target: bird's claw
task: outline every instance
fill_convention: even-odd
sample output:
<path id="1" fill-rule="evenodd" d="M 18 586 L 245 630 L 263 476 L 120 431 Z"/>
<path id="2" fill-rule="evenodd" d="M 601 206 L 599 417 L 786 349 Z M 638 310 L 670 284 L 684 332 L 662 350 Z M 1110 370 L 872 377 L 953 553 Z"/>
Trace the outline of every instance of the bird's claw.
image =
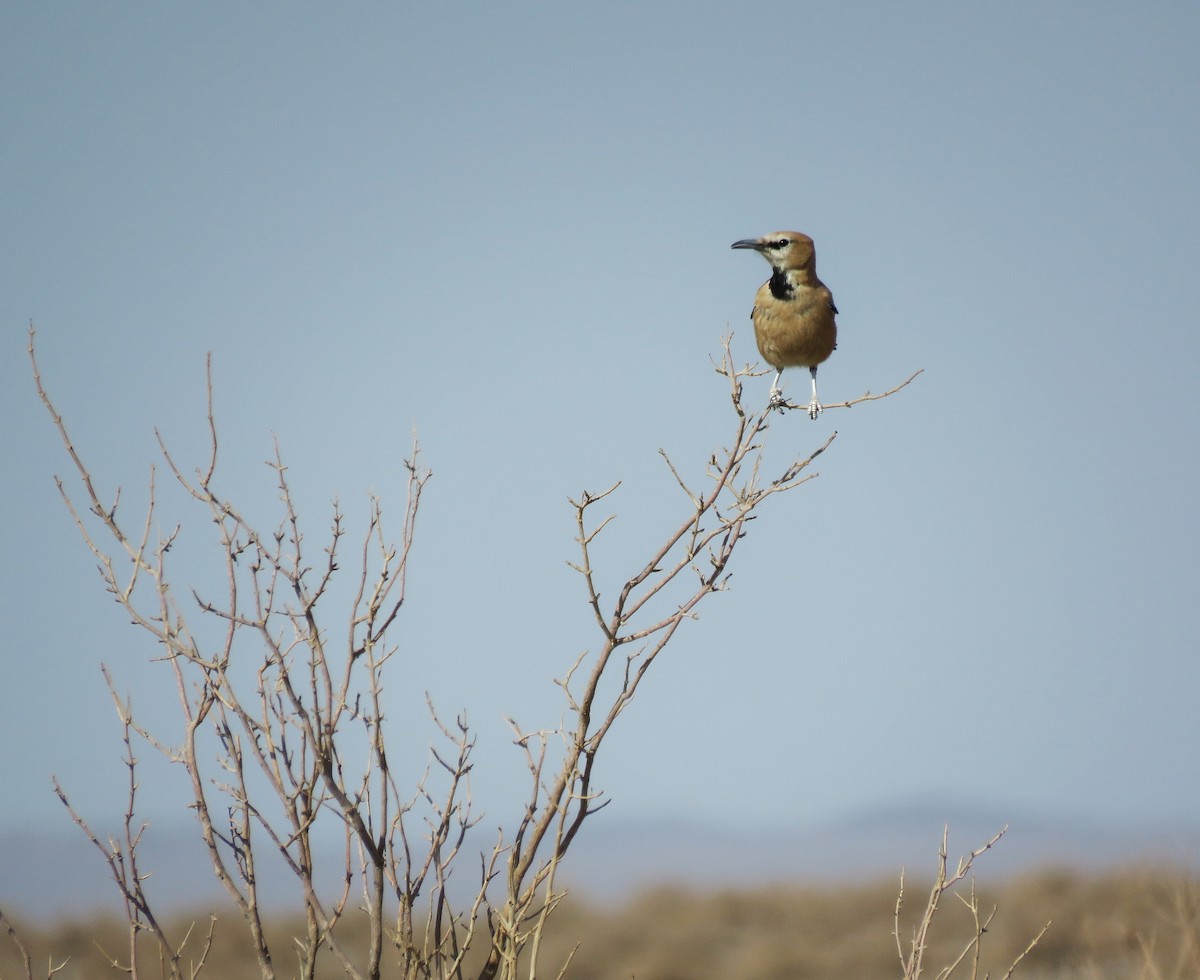
<path id="1" fill-rule="evenodd" d="M 768 410 L 775 410 L 783 412 L 790 408 L 799 408 L 799 405 L 788 402 L 781 390 L 776 387 L 772 387 L 769 393 Z M 824 408 L 814 396 L 806 408 L 810 419 L 817 420 Z"/>

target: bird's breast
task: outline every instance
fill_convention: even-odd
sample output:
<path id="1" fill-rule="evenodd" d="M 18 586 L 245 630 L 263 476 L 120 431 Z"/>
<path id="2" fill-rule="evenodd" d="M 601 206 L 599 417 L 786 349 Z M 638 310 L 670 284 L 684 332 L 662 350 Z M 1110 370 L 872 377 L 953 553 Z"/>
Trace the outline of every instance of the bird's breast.
<path id="1" fill-rule="evenodd" d="M 836 346 L 837 331 L 831 293 L 823 286 L 794 286 L 790 299 L 777 298 L 768 281 L 759 290 L 752 316 L 758 348 L 763 358 L 777 369 L 795 366 L 815 366 L 827 360 Z"/>

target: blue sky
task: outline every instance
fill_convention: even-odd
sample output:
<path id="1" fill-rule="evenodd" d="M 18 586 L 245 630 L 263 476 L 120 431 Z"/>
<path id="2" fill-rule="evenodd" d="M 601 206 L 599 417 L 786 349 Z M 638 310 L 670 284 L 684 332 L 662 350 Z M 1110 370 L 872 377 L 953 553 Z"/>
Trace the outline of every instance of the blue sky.
<path id="1" fill-rule="evenodd" d="M 426 689 L 447 717 L 463 709 L 480 736 L 474 790 L 491 823 L 509 819 L 522 795 L 521 763 L 502 718 L 553 727 L 563 709 L 553 679 L 596 638 L 576 575 L 570 497 L 623 480 L 601 561 L 611 591 L 681 515 L 679 493 L 656 453 L 663 446 L 690 476 L 731 434 L 724 393 L 708 362 L 730 328 L 741 359 L 756 358 L 747 314 L 766 265 L 728 244 L 784 227 L 808 232 L 840 310 L 840 347 L 820 375 L 827 402 L 885 389 L 922 367 L 925 375 L 898 397 L 812 421 L 795 413 L 772 426 L 770 454 L 806 453 L 839 430 L 814 482 L 769 506 L 736 557 L 731 588 L 683 629 L 615 733 L 597 778 L 621 814 L 725 822 L 803 824 L 895 801 L 987 800 L 999 817 L 1031 811 L 1135 822 L 1200 815 L 1197 607 L 1200 259 L 1200 8 L 1186 4 L 612 3 L 602 5 L 8 4 L 0 12 L 0 190 L 4 537 L 1 827 L 66 825 L 48 782 L 53 771 L 92 817 L 117 816 L 124 801 L 118 727 L 98 669 L 104 661 L 149 723 L 171 731 L 173 700 L 155 650 L 105 595 L 51 482 L 70 467 L 32 385 L 23 347 L 34 320 L 44 378 L 102 486 L 138 511 L 159 428 L 189 469 L 205 460 L 204 356 L 212 350 L 225 491 L 265 518 L 275 514 L 267 458 L 277 435 L 313 539 L 325 532 L 334 496 L 358 533 L 376 492 L 398 526 L 413 428 L 433 473 L 418 533 L 392 697 L 406 767 L 419 772 L 432 731 L 419 705 Z M 196 582 L 218 557 L 205 516 L 164 490 L 162 526 L 181 520 Z M 155 819 L 186 819 L 172 773 L 147 769 L 141 807 Z"/>

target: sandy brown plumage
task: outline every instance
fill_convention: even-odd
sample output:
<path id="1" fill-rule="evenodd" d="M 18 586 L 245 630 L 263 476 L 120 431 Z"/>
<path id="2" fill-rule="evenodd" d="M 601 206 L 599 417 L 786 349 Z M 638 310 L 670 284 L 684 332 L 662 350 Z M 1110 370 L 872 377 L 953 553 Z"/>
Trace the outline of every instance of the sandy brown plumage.
<path id="1" fill-rule="evenodd" d="M 837 311 L 831 292 L 816 275 L 813 240 L 802 232 L 785 231 L 736 242 L 730 247 L 757 250 L 772 267 L 772 277 L 759 288 L 751 315 L 760 354 L 777 372 L 771 391 L 771 406 L 781 408 L 786 404 L 778 387 L 781 372 L 788 367 L 808 367 L 812 378 L 812 396 L 808 413 L 814 420 L 821 411 L 816 388 L 817 366 L 827 360 L 836 347 L 837 331 L 835 318 Z"/>

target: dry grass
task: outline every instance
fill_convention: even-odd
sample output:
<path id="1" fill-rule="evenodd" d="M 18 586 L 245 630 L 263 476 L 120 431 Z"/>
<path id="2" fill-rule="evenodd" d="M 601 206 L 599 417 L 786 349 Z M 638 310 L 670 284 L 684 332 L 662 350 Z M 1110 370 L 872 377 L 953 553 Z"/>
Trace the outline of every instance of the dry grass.
<path id="1" fill-rule="evenodd" d="M 548 924 L 543 961 L 551 977 L 576 943 L 580 944 L 566 976 L 579 980 L 635 977 L 639 980 L 701 980 L 705 978 L 775 980 L 896 978 L 900 973 L 892 930 L 895 882 L 853 887 L 779 887 L 709 893 L 670 888 L 649 891 L 620 907 L 598 907 L 571 895 Z M 983 940 L 980 973 L 999 977 L 1049 918 L 1054 923 L 1015 974 L 1028 980 L 1193 980 L 1200 975 L 1200 878 L 1157 868 L 1091 876 L 1048 870 L 977 891 L 982 909 L 999 909 Z M 51 930 L 34 930 L 17 922 L 38 976 L 45 976 L 49 957 L 72 959 L 59 978 L 95 977 L 115 974 L 96 944 L 124 960 L 125 924 L 115 919 L 62 924 Z M 257 977 L 259 973 L 234 913 L 218 919 L 214 946 L 204 977 Z M 947 901 L 937 915 L 926 960 L 931 978 L 955 957 L 972 932 L 972 920 L 961 903 Z M 0 978 L 25 975 L 15 946 L 0 936 Z M 349 922 L 341 939 L 348 944 L 367 941 L 365 923 Z M 275 920 L 273 948 L 283 950 L 290 924 Z M 343 975 L 331 957 L 318 974 L 325 978 Z M 278 976 L 295 975 L 295 963 L 276 961 Z M 209 922 L 204 916 L 196 922 L 197 945 Z M 902 931 L 916 924 L 902 919 Z M 920 883 L 910 880 L 913 895 Z"/>

